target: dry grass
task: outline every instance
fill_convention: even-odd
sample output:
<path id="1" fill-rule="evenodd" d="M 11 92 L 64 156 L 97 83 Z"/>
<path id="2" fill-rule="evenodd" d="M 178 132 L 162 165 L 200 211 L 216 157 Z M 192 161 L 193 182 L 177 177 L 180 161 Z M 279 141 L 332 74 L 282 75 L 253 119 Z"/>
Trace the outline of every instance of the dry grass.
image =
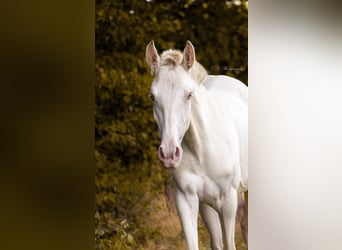
<path id="1" fill-rule="evenodd" d="M 142 248 L 149 250 L 182 250 L 186 249 L 184 237 L 179 220 L 178 216 L 173 203 L 167 200 L 166 196 L 161 195 L 154 198 L 151 202 L 151 206 L 155 208 L 154 210 L 155 212 L 145 219 L 149 226 L 155 229 L 159 229 L 162 235 L 160 240 L 156 241 L 148 241 L 146 245 Z M 199 219 L 199 248 L 202 250 L 210 250 L 210 242 L 209 235 L 205 227 L 200 218 Z M 244 242 L 241 233 L 239 224 L 237 222 L 236 227 L 236 244 L 237 250 L 247 250 L 246 244 Z"/>

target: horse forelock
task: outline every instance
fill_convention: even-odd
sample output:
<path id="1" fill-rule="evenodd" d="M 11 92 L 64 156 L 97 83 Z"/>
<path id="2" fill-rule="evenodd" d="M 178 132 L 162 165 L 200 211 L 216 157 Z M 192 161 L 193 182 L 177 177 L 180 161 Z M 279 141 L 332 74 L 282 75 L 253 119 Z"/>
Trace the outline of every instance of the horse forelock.
<path id="1" fill-rule="evenodd" d="M 183 58 L 183 54 L 181 51 L 177 50 L 170 49 L 163 52 L 160 57 L 160 66 L 172 67 L 173 68 L 177 67 L 177 66 L 182 64 Z M 190 73 L 191 76 L 193 80 L 197 83 L 201 83 L 208 76 L 207 72 L 201 64 L 196 61 L 195 61 Z"/>
<path id="2" fill-rule="evenodd" d="M 163 66 L 171 66 L 175 67 L 182 63 L 183 58 L 183 54 L 178 50 L 169 49 L 171 50 L 169 50 L 164 51 L 161 55 L 161 60 L 160 65 Z"/>

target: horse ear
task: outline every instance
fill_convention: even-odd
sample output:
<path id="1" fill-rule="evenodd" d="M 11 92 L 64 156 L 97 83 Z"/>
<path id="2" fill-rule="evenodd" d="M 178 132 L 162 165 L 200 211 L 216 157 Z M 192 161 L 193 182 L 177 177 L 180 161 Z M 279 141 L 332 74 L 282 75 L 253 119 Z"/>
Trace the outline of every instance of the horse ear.
<path id="1" fill-rule="evenodd" d="M 190 41 L 187 41 L 183 53 L 183 65 L 187 71 L 188 70 L 193 66 L 193 65 L 195 61 L 195 51 L 194 47 Z"/>
<path id="2" fill-rule="evenodd" d="M 151 69 L 151 73 L 154 74 L 159 66 L 160 57 L 159 56 L 154 44 L 154 42 L 153 40 L 149 42 L 146 48 L 146 60 Z"/>

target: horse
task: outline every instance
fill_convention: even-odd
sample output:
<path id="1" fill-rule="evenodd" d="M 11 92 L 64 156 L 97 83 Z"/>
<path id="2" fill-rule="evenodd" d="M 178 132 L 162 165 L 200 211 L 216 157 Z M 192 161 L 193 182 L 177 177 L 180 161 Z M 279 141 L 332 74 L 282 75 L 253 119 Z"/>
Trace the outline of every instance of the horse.
<path id="1" fill-rule="evenodd" d="M 197 218 L 199 212 L 210 234 L 211 249 L 235 250 L 235 220 L 238 204 L 238 197 L 241 192 L 245 194 L 245 206 L 244 213 L 241 223 L 241 229 L 246 245 L 248 236 L 248 112 L 248 88 L 241 82 L 231 77 L 220 75 L 209 75 L 204 68 L 196 59 L 194 46 L 188 40 L 183 52 L 171 49 L 165 51 L 159 56 L 153 41 L 150 41 L 146 48 L 146 60 L 154 77 L 150 90 L 149 96 L 153 104 L 153 115 L 158 127 L 161 143 L 157 151 L 159 158 L 167 170 L 171 172 L 175 201 L 177 210 L 185 237 L 187 249 L 192 250 L 198 250 L 198 239 Z"/>

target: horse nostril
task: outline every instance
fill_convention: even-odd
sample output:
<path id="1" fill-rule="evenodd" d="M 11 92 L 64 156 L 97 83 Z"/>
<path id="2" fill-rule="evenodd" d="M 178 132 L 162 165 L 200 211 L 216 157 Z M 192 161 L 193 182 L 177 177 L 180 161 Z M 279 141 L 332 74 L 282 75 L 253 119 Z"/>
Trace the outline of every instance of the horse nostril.
<path id="1" fill-rule="evenodd" d="M 160 146 L 159 149 L 159 155 L 161 159 L 165 159 L 166 158 L 164 152 L 163 151 L 163 147 Z"/>
<path id="2" fill-rule="evenodd" d="M 180 156 L 180 151 L 179 147 L 176 147 L 176 151 L 175 154 L 176 158 L 179 158 Z"/>

